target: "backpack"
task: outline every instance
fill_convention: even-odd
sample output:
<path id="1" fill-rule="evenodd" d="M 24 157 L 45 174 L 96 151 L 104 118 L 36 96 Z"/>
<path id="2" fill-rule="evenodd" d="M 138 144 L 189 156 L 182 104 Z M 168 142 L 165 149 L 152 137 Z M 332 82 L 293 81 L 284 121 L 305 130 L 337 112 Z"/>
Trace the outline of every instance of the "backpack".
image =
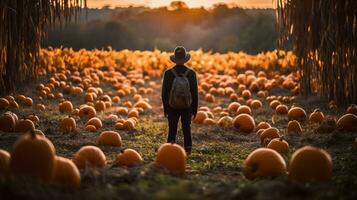
<path id="1" fill-rule="evenodd" d="M 169 106 L 175 109 L 185 109 L 190 107 L 192 103 L 192 98 L 190 90 L 190 85 L 189 81 L 187 77 L 189 70 L 186 70 L 184 74 L 180 74 L 179 76 L 174 68 L 172 68 L 172 71 L 175 77 L 170 91 L 169 98 Z"/>

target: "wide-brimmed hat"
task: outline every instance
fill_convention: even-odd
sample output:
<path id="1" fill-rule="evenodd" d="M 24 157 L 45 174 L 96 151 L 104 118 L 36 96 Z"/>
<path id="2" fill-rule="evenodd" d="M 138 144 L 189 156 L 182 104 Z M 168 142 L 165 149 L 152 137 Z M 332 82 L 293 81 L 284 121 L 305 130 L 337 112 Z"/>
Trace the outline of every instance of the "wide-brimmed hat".
<path id="1" fill-rule="evenodd" d="M 189 61 L 191 57 L 191 55 L 186 51 L 185 47 L 181 46 L 177 46 L 174 51 L 174 54 L 170 56 L 170 60 L 175 63 L 185 63 Z"/>

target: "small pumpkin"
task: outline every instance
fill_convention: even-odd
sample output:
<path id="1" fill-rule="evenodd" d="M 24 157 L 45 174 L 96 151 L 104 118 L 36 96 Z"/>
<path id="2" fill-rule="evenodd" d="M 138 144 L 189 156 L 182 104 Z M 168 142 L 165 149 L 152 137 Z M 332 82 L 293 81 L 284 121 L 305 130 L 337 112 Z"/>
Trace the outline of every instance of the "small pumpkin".
<path id="1" fill-rule="evenodd" d="M 282 138 L 284 137 L 279 137 L 281 138 L 275 138 L 271 140 L 267 146 L 267 148 L 269 148 L 275 150 L 281 154 L 285 154 L 288 153 L 289 149 L 289 145 L 287 141 Z"/>
<path id="2" fill-rule="evenodd" d="M 271 109 L 276 110 L 277 106 L 281 104 L 282 103 L 278 100 L 274 100 L 269 103 L 271 104 L 269 104 Z"/>
<path id="3" fill-rule="evenodd" d="M 74 118 L 70 116 L 63 118 L 59 124 L 59 130 L 64 133 L 68 133 L 73 132 L 75 131 L 77 126 L 76 127 L 76 122 Z"/>
<path id="4" fill-rule="evenodd" d="M 35 129 L 35 125 L 34 124 L 31 120 L 27 119 L 21 119 L 17 121 L 14 127 L 14 132 L 25 133 L 31 131 Z"/>
<path id="5" fill-rule="evenodd" d="M 208 114 L 204 111 L 198 111 L 194 119 L 193 118 L 193 123 L 202 124 L 205 119 L 208 118 Z"/>
<path id="6" fill-rule="evenodd" d="M 303 108 L 295 106 L 293 106 L 288 112 L 288 117 L 289 121 L 294 120 L 296 120 L 300 122 L 304 122 L 306 120 L 307 116 L 306 112 Z"/>
<path id="7" fill-rule="evenodd" d="M 288 128 L 287 126 L 288 132 L 289 133 L 295 133 L 300 134 L 302 133 L 302 129 L 300 124 L 299 121 L 295 120 L 290 121 L 288 123 Z"/>
<path id="8" fill-rule="evenodd" d="M 95 129 L 100 129 L 103 125 L 101 120 L 99 118 L 95 117 L 94 117 L 90 119 L 89 119 L 87 123 L 86 122 L 86 126 L 91 125 L 93 125 L 97 128 Z"/>
<path id="9" fill-rule="evenodd" d="M 213 125 L 217 123 L 213 120 L 215 119 L 210 118 L 206 118 L 203 122 L 204 125 Z"/>
<path id="10" fill-rule="evenodd" d="M 233 119 L 233 126 L 237 129 L 241 131 L 246 133 L 250 133 L 250 132 L 254 131 L 255 127 L 255 122 L 253 118 L 249 115 L 244 113 L 245 114 L 240 114 Z"/>
<path id="11" fill-rule="evenodd" d="M 59 111 L 62 113 L 72 113 L 73 111 L 73 106 L 71 102 L 69 101 L 65 101 L 59 104 Z"/>
<path id="12" fill-rule="evenodd" d="M 81 118 L 91 119 L 92 118 L 96 116 L 96 109 L 95 111 L 94 107 L 90 106 L 84 106 L 80 108 L 78 112 L 78 116 Z"/>
<path id="13" fill-rule="evenodd" d="M 96 111 L 101 112 L 105 110 L 106 109 L 106 105 L 104 101 L 100 100 L 95 103 L 95 107 Z"/>
<path id="14" fill-rule="evenodd" d="M 157 152 L 155 163 L 156 166 L 164 168 L 174 173 L 176 173 L 182 175 L 185 173 L 186 163 L 186 153 L 185 151 L 180 145 L 172 143 L 165 143 L 160 146 Z"/>
<path id="15" fill-rule="evenodd" d="M 228 111 L 232 112 L 236 112 L 237 110 L 240 106 L 241 105 L 237 102 L 233 102 L 231 103 L 230 103 L 227 109 L 228 109 Z"/>
<path id="16" fill-rule="evenodd" d="M 136 150 L 132 149 L 126 149 L 122 151 L 118 154 L 116 158 L 116 163 L 120 166 L 133 167 L 137 166 L 141 164 L 143 160 L 141 156 Z"/>
<path id="17" fill-rule="evenodd" d="M 97 128 L 93 125 L 87 125 L 85 128 L 86 131 L 92 132 L 96 132 Z"/>
<path id="18" fill-rule="evenodd" d="M 9 107 L 10 106 L 10 102 L 6 99 L 4 98 L 0 98 L 0 110 L 3 110 Z"/>
<path id="19" fill-rule="evenodd" d="M 241 114 L 245 113 L 246 114 L 251 115 L 252 111 L 251 111 L 250 107 L 246 106 L 247 105 L 243 105 L 239 107 L 236 112 L 238 115 Z"/>
<path id="20" fill-rule="evenodd" d="M 243 166 L 243 173 L 247 179 L 252 180 L 261 177 L 273 177 L 283 175 L 286 171 L 286 164 L 282 156 L 277 152 L 271 149 L 267 148 L 258 148 L 249 154 L 247 158 L 245 160 Z"/>
<path id="21" fill-rule="evenodd" d="M 205 101 L 213 103 L 211 102 L 215 102 L 215 97 L 211 94 L 209 93 L 205 95 Z"/>
<path id="22" fill-rule="evenodd" d="M 265 146 L 269 143 L 265 143 L 275 138 L 280 138 L 279 130 L 278 129 L 274 127 L 271 127 L 266 129 L 261 133 L 260 137 L 261 143 L 264 147 Z"/>
<path id="23" fill-rule="evenodd" d="M 0 131 L 11 132 L 13 131 L 17 120 L 10 112 L 7 112 L 3 114 L 0 117 Z"/>
<path id="24" fill-rule="evenodd" d="M 10 156 L 9 152 L 8 152 L 4 150 L 0 149 L 0 178 L 3 177 L 7 176 L 9 168 L 10 160 Z"/>
<path id="25" fill-rule="evenodd" d="M 266 129 L 271 127 L 271 126 L 268 122 L 264 121 L 261 122 L 257 125 L 256 130 L 259 131 L 261 129 Z"/>
<path id="26" fill-rule="evenodd" d="M 248 89 L 244 89 L 246 90 L 243 90 L 241 95 L 245 100 L 246 98 L 246 100 L 251 98 L 251 93 Z"/>
<path id="27" fill-rule="evenodd" d="M 220 118 L 217 123 L 220 127 L 222 127 L 226 128 L 232 126 L 232 118 L 229 116 L 224 116 Z M 205 120 L 207 120 L 206 118 Z"/>
<path id="28" fill-rule="evenodd" d="M 337 128 L 347 131 L 353 131 L 357 130 L 357 116 L 353 114 L 349 113 L 348 113 L 339 118 L 337 122 Z"/>
<path id="29" fill-rule="evenodd" d="M 57 156 L 55 158 L 55 166 L 52 181 L 53 183 L 61 185 L 65 185 L 75 187 L 79 188 L 81 180 L 80 173 L 76 165 L 69 159 L 63 157 Z"/>
<path id="30" fill-rule="evenodd" d="M 80 170 L 86 167 L 99 168 L 103 168 L 106 164 L 106 157 L 104 153 L 103 153 L 101 149 L 95 146 L 87 145 L 89 146 L 84 146 L 80 148 L 78 152 L 75 154 L 74 158 L 74 162 Z"/>
<path id="31" fill-rule="evenodd" d="M 285 105 L 281 104 L 277 106 L 275 110 L 277 114 L 284 115 L 288 113 L 288 107 Z"/>
<path id="32" fill-rule="evenodd" d="M 250 107 L 254 109 L 258 109 L 262 107 L 262 102 L 261 101 L 256 99 L 257 100 L 252 100 L 251 104 L 250 102 Z"/>
<path id="33" fill-rule="evenodd" d="M 33 114 L 28 116 L 27 119 L 31 120 L 34 124 L 38 124 L 40 120 L 38 116 L 34 113 Z"/>
<path id="34" fill-rule="evenodd" d="M 317 148 L 310 146 L 305 146 L 295 151 L 292 155 L 290 161 L 288 170 L 289 172 L 289 179 L 291 180 L 303 182 L 306 181 L 327 181 L 331 179 L 332 175 L 333 166 L 331 157 L 325 150 Z"/>
<path id="35" fill-rule="evenodd" d="M 98 144 L 102 145 L 106 145 L 120 147 L 122 143 L 122 141 L 121 137 L 119 133 L 114 131 L 103 131 L 99 136 L 97 140 Z"/>
<path id="36" fill-rule="evenodd" d="M 139 113 L 137 109 L 131 109 L 128 113 L 128 118 L 132 117 L 139 118 Z"/>
<path id="37" fill-rule="evenodd" d="M 325 117 L 324 118 L 324 114 L 318 109 L 315 109 L 313 113 L 310 114 L 309 119 L 310 123 L 315 124 L 313 123 L 319 124 L 323 121 Z"/>
<path id="38" fill-rule="evenodd" d="M 20 137 L 16 142 L 13 147 L 11 154 L 10 164 L 9 169 L 10 175 L 15 176 L 29 176 L 37 178 L 46 182 L 50 182 L 52 177 L 55 164 L 55 149 L 51 141 L 50 141 L 45 137 L 37 135 L 32 131 L 31 131 L 26 134 Z"/>

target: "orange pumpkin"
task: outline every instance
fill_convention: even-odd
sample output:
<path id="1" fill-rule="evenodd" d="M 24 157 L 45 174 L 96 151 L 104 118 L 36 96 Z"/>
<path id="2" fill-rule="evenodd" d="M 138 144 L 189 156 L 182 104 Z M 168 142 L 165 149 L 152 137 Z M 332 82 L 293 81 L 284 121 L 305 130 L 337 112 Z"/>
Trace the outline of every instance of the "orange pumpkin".
<path id="1" fill-rule="evenodd" d="M 53 175 L 52 182 L 56 184 L 63 185 L 71 186 L 75 187 L 79 187 L 81 182 L 80 173 L 76 165 L 69 159 L 63 157 L 57 156 L 55 158 L 55 166 Z"/>
<path id="2" fill-rule="evenodd" d="M 226 127 L 224 128 L 232 126 L 232 118 L 229 116 L 224 116 L 220 118 L 217 123 L 220 127 Z"/>
<path id="3" fill-rule="evenodd" d="M 14 127 L 14 132 L 24 133 L 30 131 L 31 131 L 35 129 L 35 125 L 34 124 L 31 120 L 27 119 L 21 119 L 17 121 Z"/>
<path id="4" fill-rule="evenodd" d="M 100 100 L 95 103 L 95 107 L 96 111 L 101 112 L 105 110 L 106 109 L 106 105 L 104 101 Z"/>
<path id="5" fill-rule="evenodd" d="M 122 143 L 122 141 L 121 137 L 119 133 L 114 131 L 103 131 L 100 135 L 97 140 L 98 144 L 103 145 L 115 146 L 120 147 Z"/>
<path id="6" fill-rule="evenodd" d="M 231 103 L 230 103 L 227 109 L 228 109 L 228 111 L 232 112 L 236 112 L 237 110 L 240 106 L 241 105 L 237 102 L 233 102 Z"/>
<path id="7" fill-rule="evenodd" d="M 274 110 L 276 110 L 276 107 L 281 104 L 281 102 L 277 100 L 274 100 L 270 102 L 270 108 Z"/>
<path id="8" fill-rule="evenodd" d="M 64 133 L 68 133 L 73 132 L 76 130 L 76 122 L 74 118 L 70 116 L 63 118 L 59 124 L 59 130 Z"/>
<path id="9" fill-rule="evenodd" d="M 259 100 L 252 100 L 251 104 L 250 102 L 250 107 L 254 109 L 258 109 L 262 107 L 262 102 Z"/>
<path id="10" fill-rule="evenodd" d="M 277 114 L 283 115 L 288 113 L 288 107 L 285 105 L 281 104 L 277 106 L 275 110 Z"/>
<path id="11" fill-rule="evenodd" d="M 103 153 L 101 149 L 95 146 L 88 145 L 88 146 L 81 147 L 79 151 L 75 154 L 74 158 L 74 162 L 80 170 L 86 167 L 99 168 L 103 168 L 106 164 L 106 157 L 104 153 Z"/>
<path id="12" fill-rule="evenodd" d="M 273 177 L 283 175 L 286 171 L 286 164 L 282 156 L 277 152 L 271 149 L 265 148 L 258 148 L 249 154 L 247 158 L 245 160 L 243 166 L 243 173 L 247 179 L 253 180 L 254 179 L 262 177 Z"/>
<path id="13" fill-rule="evenodd" d="M 3 110 L 9 107 L 10 106 L 10 102 L 6 99 L 4 98 L 0 98 L 0 110 Z"/>
<path id="14" fill-rule="evenodd" d="M 86 124 L 86 126 L 91 125 L 93 125 L 97 128 L 95 129 L 100 129 L 103 125 L 102 126 L 102 121 L 98 118 L 96 117 L 94 117 L 90 119 L 89 120 Z"/>
<path id="15" fill-rule="evenodd" d="M 337 122 L 337 128 L 347 131 L 353 131 L 357 130 L 357 116 L 353 114 L 349 113 L 348 113 L 339 118 Z"/>
<path id="16" fill-rule="evenodd" d="M 71 102 L 69 101 L 65 101 L 59 104 L 59 111 L 62 113 L 72 113 L 73 109 L 73 106 Z"/>
<path id="17" fill-rule="evenodd" d="M 296 120 L 292 120 L 294 121 L 289 121 L 288 124 L 288 133 L 295 133 L 300 134 L 302 133 L 302 129 L 300 123 Z"/>
<path id="18" fill-rule="evenodd" d="M 7 176 L 8 170 L 9 170 L 10 156 L 9 152 L 8 152 L 4 150 L 0 149 L 0 178 L 3 177 Z"/>
<path id="19" fill-rule="evenodd" d="M 85 129 L 87 131 L 92 132 L 96 132 L 97 128 L 93 125 L 87 125 Z"/>
<path id="20" fill-rule="evenodd" d="M 193 123 L 202 124 L 205 119 L 208 118 L 208 114 L 204 111 L 198 111 L 194 119 L 193 118 Z"/>
<path id="21" fill-rule="evenodd" d="M 246 100 L 251 98 L 251 92 L 249 90 L 245 89 L 246 90 L 243 90 L 241 95 L 245 100 L 246 98 Z"/>
<path id="22" fill-rule="evenodd" d="M 279 131 L 277 128 L 271 127 L 272 128 L 268 128 L 263 131 L 260 136 L 261 144 L 264 146 L 266 146 L 270 141 L 271 140 L 275 138 L 280 138 Z"/>
<path id="23" fill-rule="evenodd" d="M 137 166 L 141 164 L 143 160 L 141 156 L 138 152 L 133 149 L 126 149 L 117 155 L 116 159 L 116 163 L 120 166 L 133 167 Z"/>
<path id="24" fill-rule="evenodd" d="M 320 109 L 315 109 L 313 113 L 310 114 L 309 119 L 310 123 L 313 123 L 311 124 L 315 123 L 320 124 L 324 119 L 325 118 L 323 113 L 320 111 L 318 110 Z"/>
<path id="25" fill-rule="evenodd" d="M 250 108 L 251 107 L 245 106 L 247 105 L 243 105 L 238 108 L 236 113 L 239 115 L 240 114 L 245 114 L 243 113 L 250 115 L 251 115 L 251 111 L 252 112 Z"/>
<path id="26" fill-rule="evenodd" d="M 307 115 L 304 109 L 300 107 L 295 106 L 291 108 L 288 112 L 288 117 L 289 121 L 294 120 L 296 120 L 300 122 L 304 122 L 306 120 L 307 116 Z"/>
<path id="27" fill-rule="evenodd" d="M 84 106 L 80 108 L 78 112 L 78 116 L 81 118 L 91 119 L 92 118 L 96 116 L 96 110 L 91 106 Z"/>
<path id="28" fill-rule="evenodd" d="M 289 145 L 288 142 L 281 137 L 279 138 L 275 138 L 271 140 L 267 146 L 267 148 L 269 148 L 275 150 L 281 154 L 284 154 L 288 153 L 289 149 Z"/>
<path id="29" fill-rule="evenodd" d="M 39 122 L 40 121 L 38 116 L 34 113 L 33 114 L 28 116 L 27 119 L 31 120 L 33 123 L 38 124 Z"/>
<path id="30" fill-rule="evenodd" d="M 164 168 L 174 173 L 176 173 L 182 175 L 185 173 L 186 163 L 186 153 L 184 149 L 180 146 L 176 144 L 166 143 L 160 146 L 157 152 L 155 163 L 156 166 Z"/>
<path id="31" fill-rule="evenodd" d="M 237 129 L 241 131 L 246 133 L 250 133 L 250 132 L 254 131 L 255 127 L 255 122 L 253 118 L 249 115 L 244 113 L 245 114 L 240 114 L 233 119 L 233 126 Z"/>
<path id="32" fill-rule="evenodd" d="M 14 145 L 12 150 L 11 155 L 9 170 L 10 174 L 14 176 L 29 176 L 37 178 L 46 182 L 50 182 L 52 177 L 55 164 L 55 149 L 52 143 L 45 137 L 36 135 L 32 130 L 30 133 L 22 136 L 18 139 Z"/>
<path id="33" fill-rule="evenodd" d="M 139 113 L 137 109 L 131 109 L 128 113 L 128 118 L 135 117 L 135 118 L 139 118 Z"/>
<path id="34" fill-rule="evenodd" d="M 215 119 L 207 118 L 203 121 L 204 126 L 205 125 L 213 125 L 217 123 L 213 120 Z"/>
<path id="35" fill-rule="evenodd" d="M 257 125 L 256 130 L 259 131 L 261 129 L 266 129 L 271 127 L 271 126 L 268 122 L 264 121 L 266 122 L 261 122 Z"/>
<path id="36" fill-rule="evenodd" d="M 211 94 L 209 93 L 205 95 L 205 101 L 210 102 L 215 102 L 215 97 Z"/>
<path id="37" fill-rule="evenodd" d="M 135 129 L 136 122 L 133 118 L 129 118 L 129 119 L 124 121 L 123 126 L 123 127 L 125 130 L 129 130 L 130 131 Z"/>
<path id="38" fill-rule="evenodd" d="M 310 146 L 305 146 L 295 151 L 292 155 L 290 161 L 288 170 L 289 172 L 289 179 L 291 180 L 303 182 L 306 181 L 326 181 L 331 180 L 333 167 L 332 160 L 330 156 L 327 152 L 322 149 L 317 148 Z"/>
<path id="39" fill-rule="evenodd" d="M 3 114 L 0 117 L 0 131 L 11 132 L 13 131 L 16 123 L 16 118 L 14 118 L 14 116 L 9 112 L 7 112 Z"/>

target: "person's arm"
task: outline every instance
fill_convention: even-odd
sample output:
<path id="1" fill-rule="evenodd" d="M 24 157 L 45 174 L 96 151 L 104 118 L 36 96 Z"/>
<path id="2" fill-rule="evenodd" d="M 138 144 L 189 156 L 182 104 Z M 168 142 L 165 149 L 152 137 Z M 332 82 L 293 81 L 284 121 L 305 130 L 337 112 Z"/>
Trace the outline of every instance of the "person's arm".
<path id="1" fill-rule="evenodd" d="M 167 71 L 165 71 L 163 76 L 162 85 L 162 90 L 161 95 L 163 106 L 164 111 L 164 115 L 167 116 L 168 104 L 168 97 L 167 99 L 168 93 L 168 82 Z"/>
<path id="2" fill-rule="evenodd" d="M 192 115 L 195 116 L 196 116 L 198 108 L 198 83 L 197 79 L 196 72 L 193 71 L 192 83 L 190 85 L 191 94 L 192 98 Z"/>

